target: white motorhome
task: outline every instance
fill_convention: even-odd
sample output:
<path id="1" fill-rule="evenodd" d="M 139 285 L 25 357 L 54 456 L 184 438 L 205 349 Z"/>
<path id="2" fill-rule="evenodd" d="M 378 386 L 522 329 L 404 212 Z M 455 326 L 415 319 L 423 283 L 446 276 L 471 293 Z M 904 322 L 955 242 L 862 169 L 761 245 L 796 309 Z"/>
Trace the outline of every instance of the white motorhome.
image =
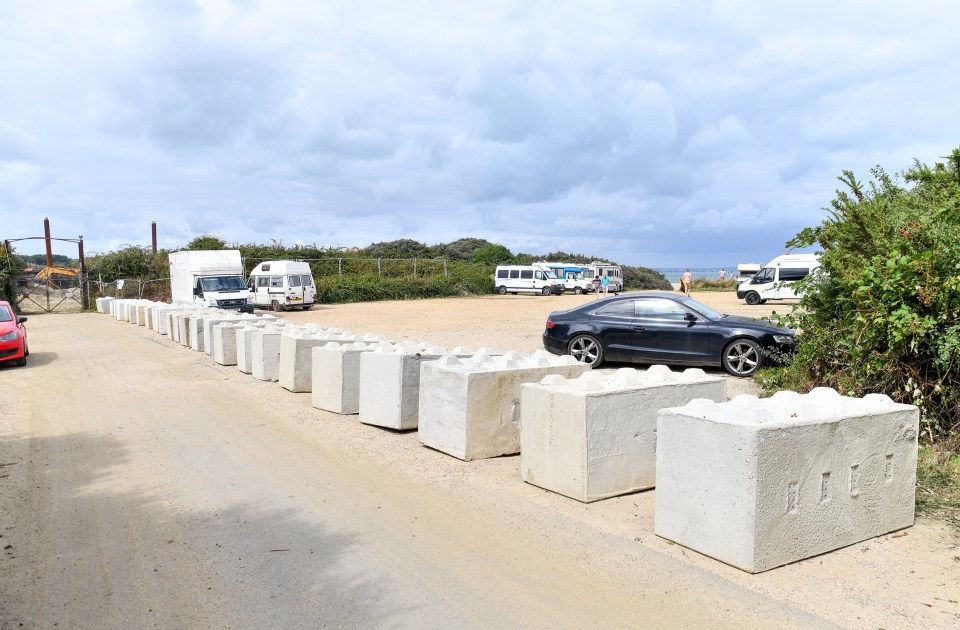
<path id="1" fill-rule="evenodd" d="M 604 276 L 609 277 L 608 292 L 616 294 L 623 290 L 623 278 L 621 266 L 595 261 L 585 266 L 585 270 L 583 273 L 585 279 L 592 282 L 594 277 L 598 277 L 603 278 Z"/>
<path id="2" fill-rule="evenodd" d="M 765 265 L 756 274 L 739 283 L 737 290 L 737 298 L 745 300 L 748 305 L 762 304 L 769 300 L 800 299 L 795 289 L 795 283 L 811 274 L 820 265 L 818 254 L 786 254 L 775 258 Z"/>
<path id="3" fill-rule="evenodd" d="M 494 282 L 494 290 L 501 295 L 509 293 L 515 294 L 520 293 L 538 293 L 544 295 L 558 295 L 563 293 L 564 288 L 557 276 L 547 267 L 537 264 L 531 265 L 501 265 L 496 267 Z"/>
<path id="4" fill-rule="evenodd" d="M 216 307 L 226 309 L 236 309 L 243 312 L 253 312 L 253 304 L 243 276 L 243 266 L 239 250 L 198 250 L 173 252 L 169 254 L 170 281 L 173 304 L 179 304 Z"/>
<path id="5" fill-rule="evenodd" d="M 254 304 L 258 307 L 278 311 L 294 308 L 309 310 L 316 301 L 316 287 L 309 264 L 305 262 L 282 260 L 262 262 L 253 269 L 248 281 Z"/>
<path id="6" fill-rule="evenodd" d="M 583 276 L 587 268 L 583 265 L 571 263 L 549 262 L 542 261 L 533 264 L 547 268 L 555 274 L 565 290 L 578 295 L 589 292 L 592 288 L 592 282 Z"/>

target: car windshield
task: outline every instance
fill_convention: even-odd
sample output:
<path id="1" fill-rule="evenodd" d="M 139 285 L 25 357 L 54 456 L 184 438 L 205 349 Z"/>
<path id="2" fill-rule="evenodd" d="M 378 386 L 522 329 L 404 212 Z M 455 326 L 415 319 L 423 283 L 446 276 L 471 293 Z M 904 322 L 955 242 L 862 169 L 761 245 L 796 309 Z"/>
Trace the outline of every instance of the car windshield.
<path id="1" fill-rule="evenodd" d="M 12 314 L 9 308 L 3 305 L 0 309 L 0 322 L 8 322 L 13 320 Z"/>
<path id="2" fill-rule="evenodd" d="M 702 315 L 709 320 L 717 320 L 725 317 L 728 315 L 716 310 L 709 306 L 691 298 L 683 297 L 679 297 L 678 301 Z"/>
<path id="3" fill-rule="evenodd" d="M 236 291 L 246 289 L 246 284 L 241 276 L 218 276 L 216 277 L 206 277 L 201 279 L 202 287 L 205 292 Z"/>

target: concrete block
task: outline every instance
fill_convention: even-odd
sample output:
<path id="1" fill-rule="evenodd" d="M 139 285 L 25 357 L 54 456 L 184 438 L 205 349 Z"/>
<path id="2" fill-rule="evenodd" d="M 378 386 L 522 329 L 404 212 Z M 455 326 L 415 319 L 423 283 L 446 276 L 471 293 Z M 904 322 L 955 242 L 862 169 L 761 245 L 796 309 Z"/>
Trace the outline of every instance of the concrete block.
<path id="1" fill-rule="evenodd" d="M 110 303 L 114 301 L 115 298 L 111 297 L 101 297 L 96 299 L 96 305 L 98 313 L 104 314 L 104 313 L 108 314 L 111 312 L 110 307 Z"/>
<path id="2" fill-rule="evenodd" d="M 360 366 L 360 354 L 379 348 L 390 351 L 395 347 L 385 342 L 358 341 L 349 343 L 328 342 L 322 346 L 313 348 L 311 353 L 312 363 L 312 406 L 321 409 L 340 414 L 359 414 Z"/>
<path id="3" fill-rule="evenodd" d="M 240 313 L 230 310 L 221 310 L 216 314 L 205 317 L 202 322 L 202 335 L 203 339 L 202 346 L 205 352 L 212 356 L 214 355 L 213 334 L 213 327 L 220 323 L 242 323 L 259 320 L 272 321 L 278 319 L 272 315 L 257 316 L 257 315 L 246 313 Z M 235 348 L 231 351 L 235 356 Z M 230 364 L 234 366 L 235 362 Z"/>
<path id="4" fill-rule="evenodd" d="M 354 333 L 337 329 L 324 329 L 314 327 L 296 330 L 289 330 L 281 337 L 279 379 L 279 385 L 293 392 L 312 392 L 312 349 L 333 341 L 343 343 L 358 341 L 380 342 L 387 341 L 385 337 L 370 334 L 363 337 Z"/>
<path id="5" fill-rule="evenodd" d="M 281 335 L 285 327 L 271 323 L 260 330 L 254 332 L 252 336 L 251 373 L 257 379 L 267 381 L 277 381 L 279 377 L 279 364 Z"/>
<path id="6" fill-rule="evenodd" d="M 913 525 L 919 410 L 911 405 L 896 404 L 884 395 L 872 394 L 861 399 L 842 396 L 832 389 L 818 388 L 807 394 L 779 392 L 767 400 L 742 395 L 727 404 L 696 400 L 684 406 L 659 411 L 655 534 L 754 574 Z"/>
<path id="7" fill-rule="evenodd" d="M 568 378 L 576 378 L 591 368 L 568 356 L 556 356 L 541 350 L 529 356 L 511 352 L 495 358 L 480 352 L 467 359 L 449 357 L 423 364 L 421 376 L 419 426 L 419 439 L 425 445 L 464 460 L 472 460 L 516 453 L 520 451 L 519 427 L 522 384 L 540 382 L 544 377 L 555 374 Z"/>
<path id="8" fill-rule="evenodd" d="M 268 325 L 282 327 L 287 324 L 285 320 L 276 320 L 272 321 L 260 320 L 256 320 L 247 323 L 241 328 L 237 330 L 236 337 L 237 349 L 236 347 L 237 367 L 240 371 L 248 374 L 252 374 L 253 358 L 253 335 L 257 332 L 262 330 Z"/>
<path id="9" fill-rule="evenodd" d="M 662 408 L 676 407 L 699 398 L 722 402 L 726 400 L 726 381 L 722 378 L 708 375 L 698 368 L 674 373 L 667 366 L 655 365 L 644 371 L 625 367 L 609 375 L 591 370 L 572 380 L 558 375 L 548 376 L 538 383 L 527 383 L 522 386 L 520 431 L 521 475 L 524 481 L 583 502 L 588 502 L 649 488 L 655 486 L 657 412 Z"/>
<path id="10" fill-rule="evenodd" d="M 437 359 L 441 356 L 459 354 L 467 357 L 469 350 L 458 348 L 451 354 L 441 347 L 422 344 L 399 344 L 391 348 L 378 348 L 360 355 L 359 420 L 364 423 L 399 430 L 417 428 L 419 412 L 420 367 L 423 362 Z"/>
<path id="11" fill-rule="evenodd" d="M 212 352 L 212 358 L 217 364 L 228 366 L 237 364 L 237 342 L 236 340 L 237 330 L 242 328 L 247 324 L 236 322 L 219 322 L 212 327 L 211 332 L 211 340 L 210 345 Z"/>

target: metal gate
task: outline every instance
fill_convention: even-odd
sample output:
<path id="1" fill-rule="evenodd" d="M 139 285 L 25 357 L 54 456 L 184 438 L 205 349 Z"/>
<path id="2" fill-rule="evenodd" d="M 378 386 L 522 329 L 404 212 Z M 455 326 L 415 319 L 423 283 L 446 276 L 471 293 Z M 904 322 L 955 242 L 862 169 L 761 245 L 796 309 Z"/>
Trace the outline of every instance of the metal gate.
<path id="1" fill-rule="evenodd" d="M 44 279 L 38 279 L 32 274 L 21 274 L 15 279 L 16 287 L 16 301 L 15 310 L 21 314 L 37 314 L 57 312 L 79 312 L 84 310 L 86 278 L 85 274 L 67 275 L 53 273 Z"/>

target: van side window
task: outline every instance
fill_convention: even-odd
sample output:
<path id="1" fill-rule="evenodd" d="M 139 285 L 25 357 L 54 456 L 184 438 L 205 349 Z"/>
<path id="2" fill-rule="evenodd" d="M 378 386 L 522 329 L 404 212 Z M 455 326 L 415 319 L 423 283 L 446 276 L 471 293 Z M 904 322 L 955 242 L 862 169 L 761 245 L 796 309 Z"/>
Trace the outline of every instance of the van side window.
<path id="1" fill-rule="evenodd" d="M 544 275 L 542 271 L 536 271 L 535 274 L 535 278 L 539 280 L 543 280 L 544 279 Z"/>
<path id="2" fill-rule="evenodd" d="M 283 288 L 283 276 L 272 276 L 270 279 L 270 287 L 278 287 Z"/>
<path id="3" fill-rule="evenodd" d="M 796 281 L 805 278 L 809 273 L 809 268 L 780 268 L 779 279 L 781 281 Z"/>
<path id="4" fill-rule="evenodd" d="M 508 278 L 509 274 L 509 270 L 508 270 L 502 269 L 504 270 L 498 270 L 497 275 L 498 278 Z"/>
<path id="5" fill-rule="evenodd" d="M 301 284 L 301 280 L 300 275 L 290 275 L 288 277 L 289 287 L 299 287 Z"/>
<path id="6" fill-rule="evenodd" d="M 519 274 L 519 270 L 510 270 L 510 278 L 513 279 L 517 279 L 520 277 Z"/>
<path id="7" fill-rule="evenodd" d="M 532 279 L 533 277 L 533 270 L 521 270 L 520 273 L 520 278 L 523 279 Z"/>
<path id="8" fill-rule="evenodd" d="M 257 282 L 257 287 L 268 287 L 271 279 L 267 276 L 259 276 L 256 278 Z"/>

